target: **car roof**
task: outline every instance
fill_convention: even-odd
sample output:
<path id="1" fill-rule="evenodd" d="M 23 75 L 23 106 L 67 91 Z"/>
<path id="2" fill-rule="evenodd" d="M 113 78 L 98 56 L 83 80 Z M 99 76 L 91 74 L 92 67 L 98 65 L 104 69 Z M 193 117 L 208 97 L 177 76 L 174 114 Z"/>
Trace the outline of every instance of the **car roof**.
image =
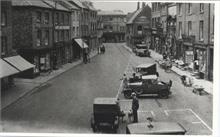
<path id="1" fill-rule="evenodd" d="M 99 97 L 94 99 L 94 104 L 99 105 L 97 104 L 104 105 L 113 105 L 117 104 L 117 99 L 115 98 Z"/>
<path id="2" fill-rule="evenodd" d="M 157 64 L 155 63 L 147 63 L 145 64 L 141 64 L 136 67 L 137 68 L 147 68 L 152 66 Z"/>
<path id="3" fill-rule="evenodd" d="M 155 75 L 144 75 L 143 74 L 142 79 L 146 80 L 147 79 L 157 79 L 157 76 Z"/>
<path id="4" fill-rule="evenodd" d="M 176 133 L 185 133 L 186 131 L 184 127 L 178 123 L 176 122 L 152 122 L 153 128 L 150 128 L 148 127 L 149 123 L 145 122 L 141 122 L 143 123 L 135 123 L 127 125 L 127 127 L 129 130 L 131 134 L 167 134 L 171 133 L 169 134 Z"/>

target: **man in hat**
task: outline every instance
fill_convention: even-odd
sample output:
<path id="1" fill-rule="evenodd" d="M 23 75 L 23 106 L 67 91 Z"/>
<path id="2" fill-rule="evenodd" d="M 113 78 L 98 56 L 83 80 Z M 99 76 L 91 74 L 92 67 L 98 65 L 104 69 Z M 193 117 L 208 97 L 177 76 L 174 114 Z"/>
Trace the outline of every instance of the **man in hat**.
<path id="1" fill-rule="evenodd" d="M 137 123 L 138 121 L 138 116 L 137 112 L 139 108 L 139 103 L 138 98 L 137 98 L 135 93 L 133 91 L 132 96 L 132 110 L 134 118 L 133 123 Z"/>

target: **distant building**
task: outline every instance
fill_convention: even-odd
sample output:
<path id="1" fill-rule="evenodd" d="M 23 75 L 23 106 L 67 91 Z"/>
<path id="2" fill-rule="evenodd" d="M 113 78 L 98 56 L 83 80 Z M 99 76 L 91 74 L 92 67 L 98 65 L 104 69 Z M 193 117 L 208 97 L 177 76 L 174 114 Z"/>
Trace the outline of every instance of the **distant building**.
<path id="1" fill-rule="evenodd" d="M 98 15 L 102 23 L 103 29 L 103 41 L 106 42 L 121 42 L 125 41 L 125 34 L 126 20 L 126 16 L 123 12 L 119 10 L 107 11 L 100 11 L 102 10 L 98 11 Z"/>
<path id="2" fill-rule="evenodd" d="M 138 9 L 132 13 L 131 13 L 127 16 L 126 31 L 126 41 L 128 46 L 133 49 L 133 47 L 134 49 L 136 44 L 145 43 L 149 47 L 151 44 L 151 8 L 143 3 L 141 8 Z M 139 5 L 138 7 L 140 7 Z"/>
<path id="3" fill-rule="evenodd" d="M 197 60 L 199 66 L 198 71 L 204 74 L 206 79 L 212 80 L 213 76 L 213 60 L 214 38 L 214 4 L 202 3 L 178 3 L 177 6 L 177 29 L 176 33 L 177 41 L 177 52 L 179 57 L 182 58 L 185 63 L 191 63 Z"/>

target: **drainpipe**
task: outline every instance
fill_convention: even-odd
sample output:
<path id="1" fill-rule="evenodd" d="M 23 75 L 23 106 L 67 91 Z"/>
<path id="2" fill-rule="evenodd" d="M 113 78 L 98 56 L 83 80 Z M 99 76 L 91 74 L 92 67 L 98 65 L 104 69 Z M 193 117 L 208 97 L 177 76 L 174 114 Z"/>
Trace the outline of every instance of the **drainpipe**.
<path id="1" fill-rule="evenodd" d="M 210 61 L 209 63 L 210 57 L 210 18 L 211 20 L 210 14 L 211 10 L 210 12 L 211 5 L 209 2 L 208 7 L 208 40 L 207 51 L 206 55 L 207 55 L 206 59 L 207 57 L 206 63 L 206 67 L 205 74 L 206 72 L 205 77 L 207 80 L 209 77 L 209 67 L 210 63 L 209 65 Z"/>

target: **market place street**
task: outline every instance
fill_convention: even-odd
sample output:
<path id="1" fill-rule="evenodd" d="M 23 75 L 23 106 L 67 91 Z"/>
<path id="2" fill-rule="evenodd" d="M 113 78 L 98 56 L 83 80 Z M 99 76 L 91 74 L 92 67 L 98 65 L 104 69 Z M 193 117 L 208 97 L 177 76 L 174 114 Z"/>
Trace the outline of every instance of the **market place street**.
<path id="1" fill-rule="evenodd" d="M 105 54 L 100 54 L 90 60 L 92 61 L 87 64 L 82 64 L 77 66 L 48 82 L 46 87 L 42 88 L 30 95 L 25 97 L 2 111 L 3 128 L 3 132 L 48 132 L 81 133 L 92 133 L 90 126 L 90 119 L 92 112 L 92 105 L 94 97 L 115 97 L 119 92 L 120 103 L 122 110 L 127 111 L 131 109 L 130 100 L 124 98 L 120 93 L 119 87 L 121 82 L 120 79 L 125 71 L 130 71 L 132 67 L 140 63 L 153 63 L 154 59 L 145 57 L 143 58 L 137 57 L 124 48 L 121 44 L 117 44 L 106 44 L 106 50 Z M 140 98 L 139 121 L 144 121 L 148 115 L 152 116 L 155 121 L 175 121 L 180 123 L 188 130 L 187 134 L 211 134 L 212 126 L 212 95 L 206 95 L 200 96 L 193 93 L 191 88 L 184 87 L 180 81 L 180 77 L 173 73 L 167 73 L 158 66 L 158 71 L 160 75 L 160 79 L 164 81 L 169 81 L 170 79 L 173 81 L 172 94 L 169 99 L 162 99 L 146 97 Z M 125 133 L 125 122 L 119 126 L 119 133 Z"/>

